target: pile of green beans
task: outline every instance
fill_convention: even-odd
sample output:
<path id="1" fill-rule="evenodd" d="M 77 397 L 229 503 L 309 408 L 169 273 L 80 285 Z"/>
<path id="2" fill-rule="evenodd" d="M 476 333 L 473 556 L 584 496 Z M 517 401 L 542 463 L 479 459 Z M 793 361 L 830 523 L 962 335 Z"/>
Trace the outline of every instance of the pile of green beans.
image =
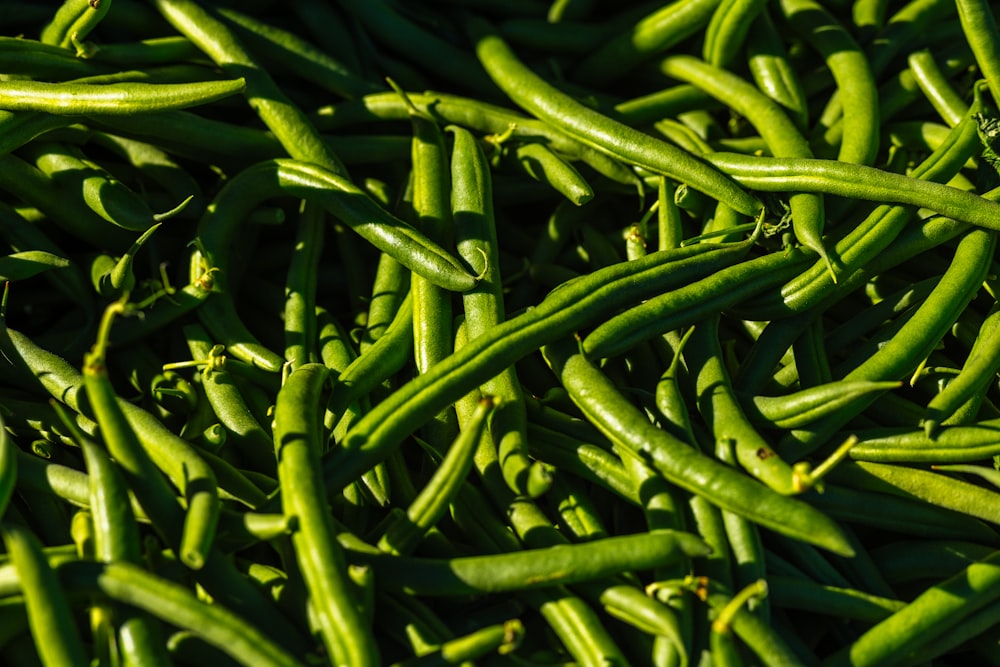
<path id="1" fill-rule="evenodd" d="M 983 0 L 676 0 L 619 4 L 604 0 L 65 0 L 60 4 L 0 0 L 0 622 L 0 664 L 57 666 L 188 665 L 785 667 L 1000 666 L 1000 176 L 1000 33 L 993 7 Z"/>

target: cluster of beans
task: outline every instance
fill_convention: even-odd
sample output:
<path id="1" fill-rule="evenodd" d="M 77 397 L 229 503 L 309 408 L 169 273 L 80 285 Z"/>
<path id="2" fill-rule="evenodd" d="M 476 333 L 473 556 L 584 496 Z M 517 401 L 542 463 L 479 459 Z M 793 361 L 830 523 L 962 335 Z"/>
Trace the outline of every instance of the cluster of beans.
<path id="1" fill-rule="evenodd" d="M 0 320 L 0 663 L 22 665 L 546 665 L 767 666 L 1000 665 L 1000 311 L 995 254 L 1000 219 L 995 82 L 1000 81 L 1000 32 L 986 0 L 687 0 L 617 3 L 606 0 L 215 0 L 67 0 L 61 5 L 0 0 L 0 274 L 5 282 Z"/>

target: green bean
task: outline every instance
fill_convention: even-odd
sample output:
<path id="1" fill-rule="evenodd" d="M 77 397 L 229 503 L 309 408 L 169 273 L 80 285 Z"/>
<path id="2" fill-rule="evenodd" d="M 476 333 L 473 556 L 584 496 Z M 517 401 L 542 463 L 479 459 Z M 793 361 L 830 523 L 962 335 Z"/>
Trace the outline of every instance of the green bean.
<path id="1" fill-rule="evenodd" d="M 695 158 L 671 146 L 588 108 L 551 86 L 528 69 L 484 21 L 474 21 L 469 27 L 475 37 L 477 54 L 489 74 L 514 102 L 537 117 L 550 123 L 576 140 L 613 158 L 649 169 L 690 185 L 717 199 L 725 201 L 737 211 L 755 217 L 761 208 L 756 200 Z"/>
<path id="2" fill-rule="evenodd" d="M 138 564 L 141 558 L 139 534 L 135 516 L 131 512 L 129 499 L 124 478 L 105 452 L 92 442 L 78 438 L 86 459 L 90 481 L 90 503 L 94 533 L 94 548 L 96 559 L 108 562 L 126 562 Z M 162 629 L 145 613 L 122 609 L 111 612 L 117 615 L 118 646 L 124 660 L 139 664 L 164 665 L 169 664 L 160 636 Z"/>
<path id="3" fill-rule="evenodd" d="M 780 107 L 739 77 L 721 69 L 687 56 L 671 56 L 661 62 L 660 69 L 667 75 L 698 86 L 742 115 L 758 130 L 774 157 L 812 158 L 813 154 L 807 142 Z M 788 202 L 791 208 L 793 229 L 799 242 L 817 253 L 825 260 L 832 274 L 833 268 L 821 239 L 824 223 L 822 199 L 814 195 L 798 193 L 791 196 Z"/>
<path id="4" fill-rule="evenodd" d="M 24 597 L 30 629 L 40 655 L 47 665 L 66 666 L 86 664 L 85 650 L 74 620 L 68 599 L 51 566 L 46 560 L 37 537 L 25 527 L 5 522 L 0 525 L 0 531 Z"/>
<path id="5" fill-rule="evenodd" d="M 755 0 L 748 2 L 744 0 L 724 0 L 715 9 L 706 29 L 702 57 L 708 63 L 717 67 L 728 67 L 743 48 L 743 43 L 757 15 L 764 9 L 766 2 Z"/>
<path id="6" fill-rule="evenodd" d="M 928 437 L 924 431 L 906 427 L 896 428 L 866 429 L 858 431 L 859 441 L 850 453 L 852 458 L 874 462 L 929 463 L 974 462 L 1000 454 L 1000 446 L 997 442 L 998 423 L 984 422 L 971 426 L 951 426 L 943 429 L 933 438 Z"/>
<path id="7" fill-rule="evenodd" d="M 455 139 L 452 160 L 452 214 L 455 221 L 459 254 L 482 277 L 480 285 L 463 295 L 463 303 L 466 313 L 466 335 L 471 340 L 485 334 L 504 321 L 503 290 L 497 234 L 493 213 L 492 185 L 485 157 L 471 134 L 457 127 L 451 127 Z M 526 416 L 523 397 L 515 369 L 510 367 L 480 385 L 480 391 L 499 398 L 499 406 L 491 421 L 489 431 L 497 448 L 504 479 L 514 492 L 536 496 L 544 492 L 546 475 L 539 475 L 540 467 L 532 463 L 527 454 Z"/>
<path id="8" fill-rule="evenodd" d="M 913 0 L 904 4 L 885 22 L 880 31 L 868 46 L 872 69 L 876 76 L 881 77 L 896 56 L 904 54 L 911 50 L 911 43 L 919 41 L 927 41 L 927 31 L 933 29 L 939 30 L 944 25 L 954 24 L 955 5 L 948 3 L 939 3 L 932 0 Z"/>
<path id="9" fill-rule="evenodd" d="M 97 117 L 88 120 L 92 125 L 105 131 L 143 141 L 147 141 L 172 153 L 198 160 L 210 160 L 224 165 L 232 164 L 235 158 L 256 161 L 282 157 L 286 154 L 282 146 L 273 134 L 256 129 L 197 115 L 187 111 L 167 111 L 140 116 L 128 116 L 114 117 L 113 123 L 103 122 Z"/>
<path id="10" fill-rule="evenodd" d="M 770 12 L 766 6 L 760 12 L 747 36 L 747 65 L 758 88 L 766 95 L 778 103 L 790 113 L 793 120 L 800 129 L 807 125 L 809 111 L 806 104 L 806 97 L 799 75 L 790 64 L 784 43 L 772 19 Z"/>
<path id="11" fill-rule="evenodd" d="M 391 324 L 403 301 L 409 292 L 410 275 L 402 265 L 386 253 L 381 253 L 372 285 L 368 311 L 365 323 L 365 329 L 358 347 L 363 352 L 381 338 Z"/>
<path id="12" fill-rule="evenodd" d="M 792 27 L 823 55 L 837 83 L 843 108 L 844 123 L 850 123 L 850 131 L 844 130 L 838 153 L 838 161 L 869 165 L 873 163 L 878 149 L 878 128 L 879 122 L 876 83 L 868 62 L 860 48 L 842 25 L 820 5 L 810 0 L 784 0 L 781 4 L 782 10 Z M 831 119 L 820 119 L 821 125 L 829 126 Z"/>
<path id="13" fill-rule="evenodd" d="M 728 543 L 733 555 L 733 577 L 735 585 L 742 588 L 766 576 L 766 566 L 764 549 L 760 534 L 756 526 L 742 517 L 727 511 L 722 511 L 722 518 Z M 736 466 L 738 462 L 730 442 L 721 439 L 716 442 L 716 456 L 726 464 Z M 765 598 L 750 608 L 765 621 L 770 620 L 770 606 Z"/>
<path id="14" fill-rule="evenodd" d="M 75 45 L 79 51 L 80 46 L 85 38 L 107 14 L 111 6 L 111 0 L 66 0 L 60 7 L 51 21 L 42 31 L 41 38 L 43 42 L 67 48 Z"/>
<path id="15" fill-rule="evenodd" d="M 711 548 L 712 552 L 704 561 L 698 569 L 699 572 L 728 589 L 733 587 L 733 555 L 729 545 L 721 510 L 702 495 L 692 495 L 686 500 L 693 527 Z"/>
<path id="16" fill-rule="evenodd" d="M 469 54 L 436 34 L 426 30 L 381 0 L 374 1 L 343 0 L 339 3 L 354 16 L 382 42 L 394 50 L 402 52 L 414 62 L 432 70 L 436 70 L 444 77 L 480 94 L 489 97 L 495 96 L 496 90 L 473 61 Z M 445 71 L 441 71 L 440 64 L 445 62 L 450 65 Z"/>
<path id="17" fill-rule="evenodd" d="M 732 632 L 754 653 L 761 664 L 766 666 L 815 664 L 818 660 L 813 656 L 800 656 L 795 653 L 790 645 L 768 625 L 755 615 L 746 609 L 743 603 L 748 596 L 766 594 L 767 589 L 766 584 L 758 581 L 733 596 L 711 581 L 696 580 L 692 582 L 697 588 L 699 597 L 706 600 L 710 606 L 717 611 L 716 619 L 712 625 L 718 623 L 722 628 L 731 627 Z"/>
<path id="18" fill-rule="evenodd" d="M 464 96 L 439 93 L 417 93 L 408 91 L 405 98 L 423 114 L 430 116 L 443 125 L 457 125 L 484 135 L 501 135 L 509 131 L 513 137 L 542 140 L 552 149 L 569 156 L 578 156 L 585 148 L 579 143 L 546 123 L 508 108 Z M 410 108 L 397 92 L 370 94 L 353 101 L 319 108 L 314 119 L 318 128 L 325 131 L 340 130 L 364 123 L 375 121 L 404 120 L 409 118 Z"/>
<path id="19" fill-rule="evenodd" d="M 201 460 L 187 455 L 180 487 L 187 492 L 188 511 L 183 520 L 183 528 L 176 525 L 179 509 L 176 505 L 176 499 L 166 486 L 143 447 L 142 440 L 156 432 L 155 420 L 150 419 L 149 425 L 138 426 L 150 416 L 137 408 L 126 410 L 126 403 L 117 397 L 107 375 L 105 356 L 108 332 L 114 315 L 124 307 L 121 300 L 107 310 L 101 324 L 97 342 L 84 360 L 82 385 L 86 388 L 87 400 L 102 431 L 106 444 L 125 468 L 125 472 L 131 479 L 131 489 L 143 488 L 138 493 L 144 508 L 150 515 L 165 518 L 164 532 L 171 541 L 176 538 L 171 533 L 177 528 L 181 528 L 179 539 L 179 556 L 188 566 L 197 569 L 203 566 L 218 519 L 219 505 L 214 474 L 203 462 L 194 469 L 193 462 Z M 159 484 L 153 483 L 151 479 L 161 479 Z M 197 472 L 200 479 L 193 483 Z"/>
<path id="20" fill-rule="evenodd" d="M 332 658 L 340 664 L 360 665 L 377 664 L 378 653 L 372 634 L 357 611 L 354 590 L 347 576 L 347 564 L 343 553 L 336 541 L 332 516 L 325 511 L 325 498 L 319 464 L 321 432 L 320 395 L 328 379 L 328 370 L 319 364 L 304 364 L 289 375 L 276 400 L 274 435 L 284 514 L 297 523 L 292 539 L 298 563 L 310 594 L 311 605 L 317 616 L 323 641 Z"/>
<path id="21" fill-rule="evenodd" d="M 222 17 L 236 27 L 238 35 L 270 60 L 324 89 L 349 99 L 377 91 L 382 88 L 360 78 L 357 73 L 295 34 L 263 22 L 250 15 L 231 8 L 219 8 L 218 12 Z"/>
<path id="22" fill-rule="evenodd" d="M 525 631 L 520 621 L 515 618 L 501 624 L 485 627 L 464 636 L 447 641 L 436 651 L 417 658 L 394 663 L 392 667 L 422 667 L 434 665 L 456 665 L 463 664 L 467 661 L 483 658 L 494 652 L 503 655 L 515 650 L 520 643 Z"/>
<path id="23" fill-rule="evenodd" d="M 190 351 L 197 361 L 205 363 L 201 375 L 201 385 L 215 417 L 228 433 L 226 440 L 232 443 L 237 452 L 238 457 L 247 462 L 254 470 L 267 474 L 273 474 L 275 467 L 272 438 L 252 413 L 239 386 L 227 367 L 227 359 L 222 350 L 211 345 L 206 331 L 197 325 L 185 325 L 184 331 Z"/>
<path id="24" fill-rule="evenodd" d="M 856 666 L 898 664 L 906 654 L 949 632 L 951 628 L 960 624 L 964 618 L 994 600 L 996 595 L 996 581 L 1000 571 L 996 564 L 999 555 L 995 552 L 983 560 L 972 564 L 963 571 L 928 589 L 918 596 L 905 607 L 864 633 L 852 644 L 836 652 L 823 662 L 824 667 L 834 667 L 838 665 L 851 665 Z"/>
<path id="25" fill-rule="evenodd" d="M 24 201 L 36 206 L 58 225 L 82 240 L 92 239 L 96 229 L 107 238 L 108 242 L 125 248 L 132 240 L 122 231 L 109 224 L 85 204 L 82 197 L 63 192 L 52 179 L 35 167 L 17 156 L 8 154 L 0 157 L 0 187 Z M 58 197 L 51 196 L 54 191 L 63 195 Z"/>
<path id="26" fill-rule="evenodd" d="M 945 216 L 989 229 L 1000 229 L 996 219 L 997 206 L 980 196 L 951 187 L 873 168 L 822 159 L 753 157 L 734 154 L 717 153 L 706 157 L 714 164 L 741 183 L 760 190 L 769 191 L 797 190 L 826 193 L 872 201 L 889 202 L 926 207 Z"/>
<path id="27" fill-rule="evenodd" d="M 886 575 L 890 582 L 895 585 L 922 580 L 941 580 L 955 575 L 969 565 L 986 558 L 995 551 L 995 547 L 979 543 L 959 540 L 918 539 L 893 541 L 873 549 L 871 555 L 876 564 Z"/>
<path id="28" fill-rule="evenodd" d="M 510 149 L 507 141 L 503 146 L 505 155 L 510 155 L 510 160 L 531 177 L 539 182 L 546 183 L 576 205 L 582 205 L 590 201 L 595 196 L 592 187 L 572 165 L 541 143 L 537 142 L 519 142 Z"/>
<path id="29" fill-rule="evenodd" d="M 94 44 L 89 44 L 86 56 L 89 61 L 97 63 L 132 67 L 144 65 L 155 65 L 175 63 L 181 61 L 196 60 L 202 53 L 187 37 L 177 36 L 167 36 L 165 37 L 155 37 L 134 42 L 125 42 Z"/>
<path id="30" fill-rule="evenodd" d="M 605 85 L 623 76 L 644 60 L 667 50 L 698 31 L 708 23 L 719 4 L 719 0 L 699 0 L 695 2 L 673 2 L 655 10 L 621 32 L 576 64 L 572 73 L 574 79 L 586 81 L 593 86 Z"/>
<path id="31" fill-rule="evenodd" d="M 948 383 L 946 387 L 929 401 L 923 422 L 926 434 L 932 438 L 937 432 L 940 424 L 947 422 L 965 402 L 981 395 L 1000 369 L 1000 360 L 996 348 L 1000 341 L 997 325 L 1000 320 L 1000 310 L 994 309 L 984 322 L 977 338 L 958 375 Z"/>
<path id="32" fill-rule="evenodd" d="M 557 468 L 570 471 L 576 476 L 603 487 L 629 502 L 635 504 L 640 503 L 635 488 L 620 460 L 610 453 L 598 446 L 587 442 L 581 442 L 569 436 L 538 425 L 529 423 L 528 430 L 530 453 L 536 458 Z"/>
<path id="33" fill-rule="evenodd" d="M 451 209 L 448 199 L 451 188 L 451 172 L 449 168 L 443 133 L 434 120 L 415 111 L 411 115 L 413 134 L 411 146 L 413 214 L 415 227 L 439 243 L 448 243 L 452 235 Z M 416 366 L 419 372 L 424 372 L 451 352 L 453 343 L 451 299 L 446 292 L 418 275 L 411 278 L 411 291 L 413 299 L 414 351 Z"/>
<path id="34" fill-rule="evenodd" d="M 69 49 L 22 37 L 1 37 L 0 42 L 0 61 L 5 71 L 27 78 L 54 80 L 74 79 L 106 72 L 105 68 L 77 57 Z"/>
<path id="35" fill-rule="evenodd" d="M 236 357 L 276 373 L 281 365 L 281 358 L 260 345 L 248 331 L 243 331 L 227 291 L 226 277 L 230 247 L 243 215 L 255 201 L 282 195 L 296 196 L 317 202 L 380 249 L 390 253 L 405 266 L 446 288 L 464 290 L 475 287 L 476 279 L 459 266 L 458 262 L 419 232 L 388 213 L 350 182 L 318 166 L 292 160 L 277 160 L 261 163 L 244 171 L 227 184 L 200 222 L 201 251 L 192 258 L 192 267 L 204 261 L 218 273 L 214 277 L 217 289 L 223 292 L 208 301 L 200 310 L 203 323 Z"/>
<path id="36" fill-rule="evenodd" d="M 813 612 L 838 618 L 857 620 L 869 623 L 877 623 L 904 607 L 905 603 L 901 601 L 870 595 L 858 590 L 820 584 L 808 580 L 772 575 L 768 577 L 769 591 L 769 598 L 779 607 Z"/>
<path id="37" fill-rule="evenodd" d="M 81 191 L 84 202 L 96 213 L 109 222 L 127 229 L 144 232 L 154 224 L 155 219 L 147 204 L 133 191 L 85 158 L 82 153 L 52 142 L 35 141 L 24 150 L 35 161 L 37 166 L 59 186 L 72 191 Z"/>
<path id="38" fill-rule="evenodd" d="M 997 59 L 997 50 L 1000 46 L 1000 32 L 996 25 L 996 21 L 988 4 L 977 0 L 961 0 L 956 2 L 963 34 L 975 57 L 976 62 L 983 76 L 987 81 L 995 100 L 1000 95 L 996 87 L 1000 71 L 1000 63 Z"/>
<path id="39" fill-rule="evenodd" d="M 114 83 L 102 84 L 50 83 L 22 80 L 10 80 L 0 83 L 0 108 L 13 111 L 38 111 L 59 115 L 121 116 L 180 109 L 212 102 L 240 93 L 245 89 L 245 82 L 242 78 L 233 80 L 181 83 Z"/>
<path id="40" fill-rule="evenodd" d="M 157 0 L 155 4 L 162 15 L 180 32 L 186 36 L 223 69 L 241 73 L 245 80 L 247 101 L 264 123 L 275 135 L 292 158 L 312 162 L 337 174 L 345 174 L 346 170 L 338 158 L 325 145 L 303 112 L 288 99 L 271 78 L 246 51 L 228 27 L 192 0 Z"/>
<path id="41" fill-rule="evenodd" d="M 874 354 L 844 376 L 844 380 L 886 380 L 906 378 L 925 359 L 981 285 L 987 268 L 985 258 L 991 255 L 996 241 L 994 233 L 983 230 L 973 230 L 963 236 L 956 249 L 952 263 L 938 285 L 898 333 Z M 809 449 L 836 428 L 833 424 L 840 424 L 874 399 L 871 395 L 856 399 L 852 405 L 813 424 L 809 435 L 803 438 L 813 444 L 804 448 Z M 797 431 L 793 431 L 785 441 L 803 443 Z M 786 443 L 782 442 L 778 448 L 780 452 Z"/>
<path id="42" fill-rule="evenodd" d="M 583 349 L 588 356 L 596 359 L 613 357 L 640 342 L 679 328 L 690 325 L 719 310 L 736 304 L 770 287 L 783 282 L 799 272 L 807 257 L 802 254 L 791 251 L 787 253 L 771 253 L 720 270 L 716 274 L 653 298 L 633 307 L 597 326 L 583 339 Z"/>
<path id="43" fill-rule="evenodd" d="M 6 424 L 0 415 L 0 519 L 9 504 L 17 482 L 18 471 L 17 460 L 17 449 L 6 429 Z"/>
<path id="44" fill-rule="evenodd" d="M 1000 517 L 994 510 L 997 492 L 946 476 L 915 468 L 899 465 L 856 461 L 850 464 L 845 463 L 832 473 L 839 481 L 879 491 L 902 494 L 909 497 L 913 497 L 987 521 L 1000 524 Z"/>
<path id="45" fill-rule="evenodd" d="M 347 406 L 367 395 L 379 384 L 401 369 L 412 354 L 413 329 L 412 308 L 412 298 L 408 293 L 389 327 L 381 337 L 363 353 L 351 362 L 336 378 L 327 409 L 335 416 L 339 418 Z"/>
<path id="46" fill-rule="evenodd" d="M 696 394 L 695 404 L 710 428 L 715 442 L 730 442 L 740 465 L 752 476 L 779 493 L 787 495 L 801 492 L 803 481 L 754 428 L 747 419 L 735 396 L 728 373 L 724 370 L 718 330 L 718 317 L 712 317 L 697 325 L 695 332 L 684 347 L 684 357 Z"/>
<path id="47" fill-rule="evenodd" d="M 285 357 L 293 369 L 303 364 L 318 361 L 314 343 L 317 339 L 315 315 L 316 305 L 316 293 L 315 279 L 323 244 L 324 212 L 316 206 L 307 204 L 301 210 L 294 251 L 289 267 L 285 285 L 284 327 L 285 331 Z"/>
<path id="48" fill-rule="evenodd" d="M 370 565 L 375 571 L 378 585 L 391 590 L 401 590 L 420 595 L 449 596 L 516 590 L 527 590 L 596 579 L 626 571 L 641 570 L 684 556 L 707 556 L 708 549 L 702 540 L 696 536 L 678 531 L 659 530 L 646 533 L 606 538 L 590 542 L 541 548 L 491 556 L 473 556 L 441 561 L 430 559 L 381 556 L 351 552 L 348 557 Z"/>
<path id="49" fill-rule="evenodd" d="M 549 360 L 579 406 L 607 437 L 635 456 L 649 461 L 650 465 L 678 486 L 704 496 L 719 507 L 736 513 L 773 530 L 805 540 L 836 552 L 850 553 L 832 522 L 803 503 L 771 491 L 727 467 L 699 454 L 690 447 L 654 426 L 611 385 L 603 374 L 581 355 L 551 347 L 546 348 Z M 759 500 L 750 507 L 739 499 L 752 493 Z"/>
<path id="50" fill-rule="evenodd" d="M 128 563 L 97 563 L 73 560 L 60 566 L 57 572 L 60 580 L 68 589 L 89 594 L 99 594 L 143 610 L 172 625 L 193 631 L 214 646 L 236 659 L 247 664 L 292 667 L 301 664 L 293 655 L 272 640 L 257 627 L 222 605 L 210 604 L 199 599 L 186 587 Z"/>
<path id="51" fill-rule="evenodd" d="M 924 94 L 949 126 L 953 127 L 960 122 L 965 113 L 967 106 L 958 94 L 951 86 L 938 66 L 931 51 L 926 49 L 912 53 L 908 58 L 908 63 L 913 75 Z"/>
<path id="52" fill-rule="evenodd" d="M 135 256 L 162 223 L 154 223 L 140 235 L 121 257 L 117 258 L 104 254 L 98 256 L 91 265 L 91 280 L 98 294 L 105 297 L 116 298 L 126 292 L 130 292 L 135 286 L 135 275 L 132 269 Z"/>
<path id="53" fill-rule="evenodd" d="M 342 450 L 333 451 L 323 459 L 330 486 L 336 488 L 355 478 L 348 475 L 359 474 L 384 457 L 410 432 L 418 427 L 432 414 L 455 401 L 503 368 L 532 352 L 546 342 L 571 333 L 617 308 L 619 301 L 643 298 L 680 281 L 709 272 L 729 262 L 731 254 L 740 255 L 746 250 L 740 243 L 709 254 L 708 248 L 695 246 L 651 254 L 644 258 L 613 266 L 563 286 L 530 311 L 496 326 L 386 398 L 351 429 L 344 441 Z M 641 273 L 645 268 L 649 281 L 631 279 Z M 329 481 L 330 474 L 336 474 L 337 483 Z M 386 420 L 383 415 L 392 414 L 394 419 Z M 681 260 L 675 264 L 668 263 L 673 258 Z M 667 263 L 659 272 L 655 266 Z"/>
<path id="54" fill-rule="evenodd" d="M 835 245 L 834 252 L 844 267 L 842 275 L 849 276 L 878 256 L 899 234 L 911 214 L 908 208 L 880 206 Z M 950 133 L 947 141 L 912 172 L 913 177 L 934 180 L 948 178 L 959 170 L 961 166 L 980 145 L 973 118 L 970 114 Z M 819 261 L 781 289 L 782 304 L 781 311 L 786 313 L 789 309 L 800 312 L 829 296 L 832 284 L 828 270 L 822 262 Z M 764 308 L 758 302 L 753 309 L 759 316 L 767 318 L 779 316 L 773 309 Z M 970 111 L 980 109 L 975 103 Z M 850 284 L 849 279 L 841 283 Z"/>
<path id="55" fill-rule="evenodd" d="M 446 511 L 456 491 L 471 467 L 473 455 L 486 426 L 486 420 L 496 405 L 491 398 L 483 398 L 473 417 L 471 424 L 465 428 L 450 448 L 432 478 L 406 510 L 406 514 L 390 525 L 383 534 L 378 543 L 379 548 L 392 554 L 406 554 L 412 551 L 422 537 Z"/>
<path id="56" fill-rule="evenodd" d="M 742 404 L 750 419 L 759 425 L 772 426 L 778 428 L 801 428 L 861 396 L 870 392 L 876 393 L 899 388 L 902 383 L 898 381 L 858 381 L 836 381 L 806 388 L 794 393 L 778 396 L 764 396 L 756 395 L 742 399 Z"/>

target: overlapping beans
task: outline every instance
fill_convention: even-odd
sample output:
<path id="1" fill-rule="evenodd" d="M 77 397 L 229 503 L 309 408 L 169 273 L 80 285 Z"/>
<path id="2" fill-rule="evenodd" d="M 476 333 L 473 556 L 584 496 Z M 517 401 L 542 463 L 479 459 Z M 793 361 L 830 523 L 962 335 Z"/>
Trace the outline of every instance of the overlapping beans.
<path id="1" fill-rule="evenodd" d="M 1000 225 L 997 89 L 1000 37 L 990 4 L 979 0 L 686 0 L 618 4 L 602 0 L 284 0 L 67 0 L 60 6 L 0 0 L 0 276 L 5 282 L 0 332 L 0 663 L 59 665 L 691 665 L 1000 665 L 1000 411 L 996 241 Z"/>

